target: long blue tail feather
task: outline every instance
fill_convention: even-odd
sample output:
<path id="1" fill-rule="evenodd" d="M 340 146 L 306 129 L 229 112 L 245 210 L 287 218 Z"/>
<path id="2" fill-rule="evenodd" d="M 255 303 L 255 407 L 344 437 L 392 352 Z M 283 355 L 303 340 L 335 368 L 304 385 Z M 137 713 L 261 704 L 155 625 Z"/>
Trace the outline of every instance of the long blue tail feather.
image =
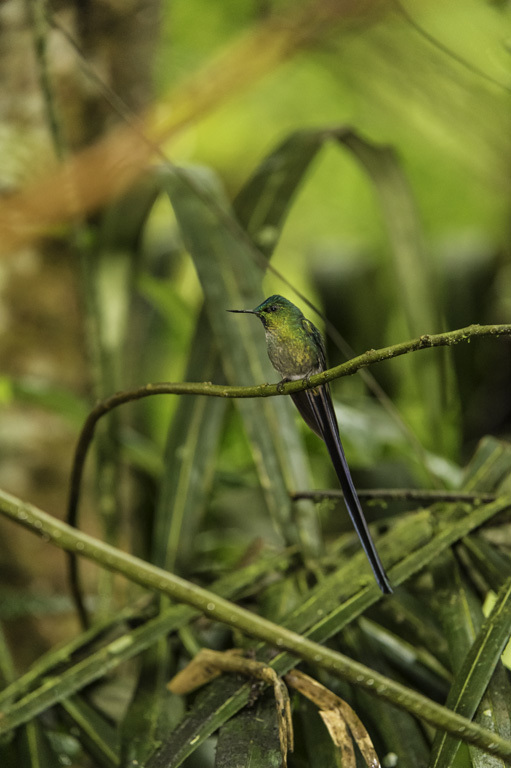
<path id="1" fill-rule="evenodd" d="M 355 487 L 353 483 L 340 438 L 337 422 L 329 389 L 326 385 L 312 390 L 307 390 L 291 395 L 293 401 L 309 427 L 322 438 L 325 443 L 340 483 L 346 505 L 351 519 L 370 564 L 377 582 L 382 592 L 388 594 L 392 593 L 392 589 L 368 528 Z"/>

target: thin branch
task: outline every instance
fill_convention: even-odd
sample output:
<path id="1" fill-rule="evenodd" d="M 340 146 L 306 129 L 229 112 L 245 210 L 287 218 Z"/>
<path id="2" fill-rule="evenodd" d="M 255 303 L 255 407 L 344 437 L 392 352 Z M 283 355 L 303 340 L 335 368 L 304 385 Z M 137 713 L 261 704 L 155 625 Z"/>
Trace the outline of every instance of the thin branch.
<path id="1" fill-rule="evenodd" d="M 31 505 L 0 490 L 0 512 L 19 524 L 68 551 L 72 551 L 124 576 L 148 589 L 162 593 L 174 600 L 192 606 L 208 617 L 235 628 L 241 632 L 264 641 L 281 650 L 286 650 L 295 656 L 329 671 L 335 676 L 363 689 L 367 692 L 413 714 L 432 725 L 481 748 L 485 751 L 506 758 L 511 758 L 511 742 L 455 713 L 407 687 L 345 656 L 247 610 L 211 592 L 75 529 Z M 0 733 L 16 728 L 18 714 L 14 705 L 0 715 Z"/>
<path id="2" fill-rule="evenodd" d="M 411 488 L 381 488 L 379 489 L 367 489 L 363 490 L 357 489 L 357 494 L 361 500 L 402 501 L 412 501 L 432 503 L 438 502 L 463 503 L 493 503 L 497 498 L 496 494 L 478 493 L 468 493 L 459 491 L 419 489 Z M 326 490 L 300 491 L 291 494 L 292 500 L 309 499 L 316 501 L 321 501 L 325 499 L 343 499 L 343 494 L 341 490 Z"/>
<path id="3" fill-rule="evenodd" d="M 371 350 L 333 368 L 304 380 L 275 384 L 265 384 L 249 387 L 241 387 L 225 385 L 215 385 L 210 382 L 196 383 L 162 383 L 148 384 L 135 390 L 119 392 L 108 398 L 99 402 L 90 412 L 83 426 L 76 446 L 71 473 L 67 515 L 68 524 L 76 527 L 81 483 L 86 458 L 99 419 L 121 405 L 155 395 L 169 394 L 178 395 L 197 395 L 228 398 L 250 398 L 286 395 L 306 389 L 346 376 L 351 375 L 368 366 L 412 352 L 435 347 L 450 346 L 479 337 L 511 336 L 511 324 L 482 326 L 475 324 L 461 329 L 432 335 L 427 334 L 412 340 L 375 350 Z M 84 605 L 75 554 L 71 553 L 69 557 L 70 589 L 83 627 L 88 626 L 88 616 Z"/>
<path id="4" fill-rule="evenodd" d="M 375 350 L 370 350 L 348 361 L 305 380 L 293 381 L 280 384 L 265 384 L 247 387 L 216 385 L 209 382 L 197 383 L 189 382 L 148 384 L 135 390 L 119 392 L 108 398 L 97 403 L 88 416 L 80 434 L 75 453 L 71 478 L 68 521 L 74 525 L 79 491 L 79 485 L 85 458 L 97 424 L 100 418 L 121 405 L 155 395 L 169 394 L 178 395 L 196 395 L 229 398 L 250 398 L 286 395 L 314 387 L 348 375 L 352 375 L 362 368 L 412 352 L 440 346 L 451 346 L 478 337 L 490 337 L 511 336 L 511 324 L 503 325 L 473 325 L 457 330 L 431 335 L 424 335 L 415 339 Z"/>

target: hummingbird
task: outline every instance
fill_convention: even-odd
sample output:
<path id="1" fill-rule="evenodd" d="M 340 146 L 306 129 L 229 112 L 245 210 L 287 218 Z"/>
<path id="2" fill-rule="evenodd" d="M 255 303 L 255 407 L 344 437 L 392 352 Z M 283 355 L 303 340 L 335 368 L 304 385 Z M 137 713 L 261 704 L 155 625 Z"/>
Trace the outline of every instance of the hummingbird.
<path id="1" fill-rule="evenodd" d="M 265 332 L 268 356 L 273 366 L 282 377 L 282 383 L 294 380 L 306 379 L 327 369 L 325 346 L 321 333 L 311 321 L 306 318 L 298 307 L 281 295 L 271 295 L 253 310 L 226 310 L 230 312 L 254 314 L 262 321 Z M 325 443 L 341 487 L 347 509 L 378 584 L 383 593 L 392 594 L 392 589 L 369 531 L 344 453 L 328 383 L 316 387 L 291 394 L 291 398 L 306 423 Z"/>

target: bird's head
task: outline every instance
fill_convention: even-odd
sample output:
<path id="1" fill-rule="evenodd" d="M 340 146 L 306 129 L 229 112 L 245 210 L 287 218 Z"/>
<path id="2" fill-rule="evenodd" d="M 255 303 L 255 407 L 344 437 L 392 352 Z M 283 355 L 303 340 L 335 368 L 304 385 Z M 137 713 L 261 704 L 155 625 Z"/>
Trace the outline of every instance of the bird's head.
<path id="1" fill-rule="evenodd" d="M 267 331 L 277 331 L 300 320 L 303 316 L 298 307 L 288 300 L 279 295 L 273 295 L 266 299 L 254 309 L 250 310 L 226 310 L 232 312 L 253 314 L 259 317 Z"/>

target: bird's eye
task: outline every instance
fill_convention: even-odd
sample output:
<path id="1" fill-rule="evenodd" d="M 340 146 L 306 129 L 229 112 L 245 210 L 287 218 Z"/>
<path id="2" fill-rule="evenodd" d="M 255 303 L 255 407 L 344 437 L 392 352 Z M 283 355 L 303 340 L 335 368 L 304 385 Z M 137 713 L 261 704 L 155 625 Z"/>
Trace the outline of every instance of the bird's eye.
<path id="1" fill-rule="evenodd" d="M 272 312 L 277 311 L 278 307 L 275 305 L 270 305 L 272 306 L 268 307 L 268 311 Z"/>

